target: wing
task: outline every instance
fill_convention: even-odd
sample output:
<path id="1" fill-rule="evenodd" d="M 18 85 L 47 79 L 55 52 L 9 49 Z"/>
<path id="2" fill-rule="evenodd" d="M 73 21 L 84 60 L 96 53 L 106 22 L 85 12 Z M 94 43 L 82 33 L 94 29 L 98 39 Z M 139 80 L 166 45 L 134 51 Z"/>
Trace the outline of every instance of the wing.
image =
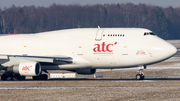
<path id="1" fill-rule="evenodd" d="M 60 56 L 56 57 L 55 55 L 55 57 L 49 56 L 30 56 L 16 55 L 0 55 L 0 60 L 11 60 L 9 59 L 13 58 L 17 60 L 22 60 L 31 61 L 35 61 L 41 63 L 47 63 L 60 65 L 63 64 L 69 64 L 73 63 L 73 59 L 70 57 L 64 56 Z"/>

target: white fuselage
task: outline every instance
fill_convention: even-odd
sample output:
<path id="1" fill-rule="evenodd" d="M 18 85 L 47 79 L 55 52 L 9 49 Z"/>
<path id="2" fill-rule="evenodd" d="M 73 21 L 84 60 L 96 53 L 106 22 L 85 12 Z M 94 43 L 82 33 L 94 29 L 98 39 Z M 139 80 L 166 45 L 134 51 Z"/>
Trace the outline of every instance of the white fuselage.
<path id="1" fill-rule="evenodd" d="M 39 56 L 63 57 L 73 57 L 73 64 L 58 65 L 59 69 L 69 69 L 86 68 L 103 69 L 120 68 L 124 68 L 140 66 L 147 65 L 159 62 L 168 58 L 175 54 L 177 50 L 175 47 L 155 35 L 145 34 L 146 33 L 152 33 L 152 31 L 146 29 L 136 28 L 84 28 L 80 29 L 72 29 L 56 31 L 46 32 L 34 34 L 20 34 L 14 35 L 0 36 L 0 55 L 16 55 Z M 15 61 L 14 59 L 10 59 L 10 61 L 5 62 L 1 60 L 1 64 L 6 67 L 11 66 L 23 61 L 29 61 L 27 60 L 19 59 Z M 58 69 L 52 67 L 43 67 L 49 69 Z"/>

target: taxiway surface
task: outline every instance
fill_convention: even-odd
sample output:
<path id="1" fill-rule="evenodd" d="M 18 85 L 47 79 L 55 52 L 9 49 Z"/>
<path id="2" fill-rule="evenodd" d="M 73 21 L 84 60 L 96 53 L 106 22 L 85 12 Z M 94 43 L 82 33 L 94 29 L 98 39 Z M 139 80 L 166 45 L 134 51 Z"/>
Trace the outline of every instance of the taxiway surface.
<path id="1" fill-rule="evenodd" d="M 151 101 L 168 100 L 166 101 L 173 100 L 180 100 L 180 80 L 146 80 L 142 81 L 130 80 L 120 80 L 116 79 L 118 80 L 87 80 L 59 80 L 37 81 L 14 81 L 8 82 L 6 81 L 0 82 L 0 95 L 1 101 L 5 101 L 10 100 L 17 101 L 21 100 L 30 101 L 32 100 L 37 101 L 44 100 L 48 101 L 49 100 L 53 101 L 57 100 L 62 101 L 95 101 L 104 101 L 108 100 L 112 101 L 131 100 L 147 100 Z"/>

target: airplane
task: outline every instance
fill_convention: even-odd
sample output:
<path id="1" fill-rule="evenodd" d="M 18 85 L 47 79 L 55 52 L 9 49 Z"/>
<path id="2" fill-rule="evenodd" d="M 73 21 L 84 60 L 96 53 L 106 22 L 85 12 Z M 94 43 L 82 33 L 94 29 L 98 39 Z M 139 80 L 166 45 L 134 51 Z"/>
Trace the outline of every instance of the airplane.
<path id="1" fill-rule="evenodd" d="M 53 31 L 44 32 L 33 34 L 8 34 L 0 35 L 0 69 L 5 71 L 3 75 L 1 76 L 1 80 L 25 80 L 27 76 L 32 76 L 33 80 L 47 80 L 49 75 L 41 73 L 44 71 L 46 74 L 48 70 L 65 70 L 75 72 L 78 74 L 90 75 L 96 73 L 96 69 L 113 69 L 132 68 L 139 67 L 139 73 L 134 77 L 138 80 L 143 80 L 145 77 L 143 71 L 149 65 L 157 63 L 165 60 L 173 56 L 177 51 L 175 47 L 169 43 L 155 35 L 152 31 L 144 28 L 99 28 L 80 28 L 68 29 Z"/>

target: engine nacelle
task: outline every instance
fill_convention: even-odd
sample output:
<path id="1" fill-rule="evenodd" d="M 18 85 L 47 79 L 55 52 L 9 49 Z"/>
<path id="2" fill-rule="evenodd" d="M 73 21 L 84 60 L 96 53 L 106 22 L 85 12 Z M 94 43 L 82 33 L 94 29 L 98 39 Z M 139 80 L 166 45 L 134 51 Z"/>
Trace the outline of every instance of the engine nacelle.
<path id="1" fill-rule="evenodd" d="M 81 74 L 86 75 L 95 74 L 96 73 L 96 69 L 76 69 L 77 74 Z"/>
<path id="2" fill-rule="evenodd" d="M 41 67 L 39 63 L 35 62 L 23 62 L 18 65 L 16 65 L 12 67 L 7 68 L 7 71 L 12 72 L 18 74 L 20 74 L 22 76 L 36 76 L 40 75 L 41 71 Z"/>

